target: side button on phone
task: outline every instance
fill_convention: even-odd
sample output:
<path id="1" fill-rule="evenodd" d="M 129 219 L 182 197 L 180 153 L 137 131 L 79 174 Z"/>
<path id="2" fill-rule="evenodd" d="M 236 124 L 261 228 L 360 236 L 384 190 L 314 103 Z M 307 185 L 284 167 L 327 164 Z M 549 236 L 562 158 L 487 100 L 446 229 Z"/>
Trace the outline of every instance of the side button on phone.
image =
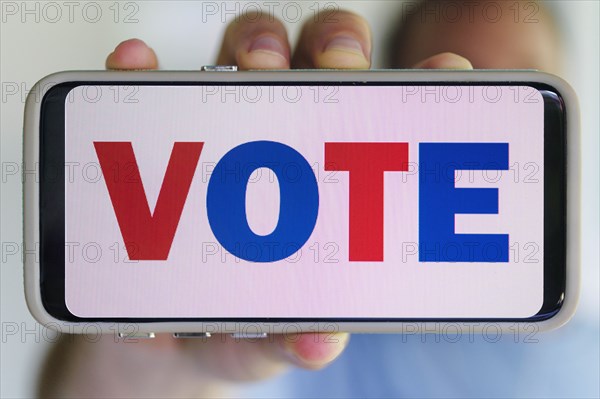
<path id="1" fill-rule="evenodd" d="M 118 333 L 118 337 L 120 338 L 127 339 L 150 339 L 155 338 L 155 333 L 151 332 L 149 333 Z"/>
<path id="2" fill-rule="evenodd" d="M 205 65 L 200 68 L 201 71 L 214 72 L 234 72 L 238 70 L 238 67 L 233 65 Z"/>
<path id="3" fill-rule="evenodd" d="M 185 338 L 209 338 L 211 337 L 211 333 L 205 332 L 195 333 L 177 332 L 179 333 L 173 333 L 173 337 L 182 339 Z"/>
<path id="4" fill-rule="evenodd" d="M 267 333 L 234 333 L 230 335 L 232 336 L 231 337 L 235 339 L 260 339 L 267 338 Z"/>

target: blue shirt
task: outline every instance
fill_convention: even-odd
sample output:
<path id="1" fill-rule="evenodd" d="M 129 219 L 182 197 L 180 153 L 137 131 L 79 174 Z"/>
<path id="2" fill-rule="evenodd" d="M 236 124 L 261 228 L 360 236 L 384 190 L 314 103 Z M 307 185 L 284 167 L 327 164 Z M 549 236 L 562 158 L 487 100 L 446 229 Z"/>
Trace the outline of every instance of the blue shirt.
<path id="1" fill-rule="evenodd" d="M 562 328 L 551 332 L 516 335 L 510 331 L 497 338 L 491 329 L 487 336 L 482 334 L 444 335 L 427 334 L 421 335 L 378 335 L 354 334 L 344 353 L 333 363 L 321 371 L 293 370 L 270 381 L 241 385 L 235 395 L 250 397 L 354 397 L 358 398 L 379 397 L 563 397 L 600 397 L 600 354 L 598 321 L 578 317 Z"/>

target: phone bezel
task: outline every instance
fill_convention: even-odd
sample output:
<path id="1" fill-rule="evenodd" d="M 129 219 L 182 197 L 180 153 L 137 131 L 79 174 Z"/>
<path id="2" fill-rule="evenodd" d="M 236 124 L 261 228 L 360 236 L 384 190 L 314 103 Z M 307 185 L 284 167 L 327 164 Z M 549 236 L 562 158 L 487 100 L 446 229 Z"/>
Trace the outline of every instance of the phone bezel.
<path id="1" fill-rule="evenodd" d="M 483 81 L 461 80 L 424 80 L 416 82 L 407 80 L 351 80 L 343 81 L 321 80 L 285 80 L 281 81 L 226 79 L 219 80 L 215 78 L 210 80 L 153 81 L 141 80 L 75 80 L 56 84 L 48 90 L 41 101 L 39 123 L 39 156 L 41 176 L 39 187 L 39 227 L 40 249 L 39 281 L 40 301 L 45 311 L 52 319 L 69 322 L 125 322 L 129 323 L 208 322 L 250 322 L 255 323 L 304 322 L 369 323 L 446 322 L 537 322 L 547 320 L 558 314 L 568 293 L 567 281 L 567 109 L 560 91 L 550 84 L 528 79 L 522 80 Z M 544 190 L 544 270 L 544 303 L 539 313 L 529 318 L 510 319 L 504 318 L 454 318 L 442 319 L 420 318 L 317 318 L 94 318 L 80 318 L 71 314 L 64 302 L 64 168 L 57 168 L 59 174 L 53 179 L 46 179 L 47 172 L 54 165 L 64 165 L 64 107 L 66 95 L 74 87 L 80 85 L 236 85 L 309 85 L 313 86 L 352 85 L 493 85 L 501 86 L 528 86 L 557 94 L 544 97 L 545 104 L 544 161 L 545 167 Z M 553 290 L 545 289 L 551 285 Z M 546 112 L 551 106 L 552 112 Z"/>

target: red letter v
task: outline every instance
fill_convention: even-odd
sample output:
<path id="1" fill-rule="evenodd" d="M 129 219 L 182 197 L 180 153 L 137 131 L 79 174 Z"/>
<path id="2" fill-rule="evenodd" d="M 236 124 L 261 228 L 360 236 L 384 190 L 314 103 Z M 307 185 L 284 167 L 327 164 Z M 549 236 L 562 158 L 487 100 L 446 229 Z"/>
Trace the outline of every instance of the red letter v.
<path id="1" fill-rule="evenodd" d="M 93 142 L 122 235 L 130 260 L 166 260 L 174 237 L 203 146 L 203 142 L 176 142 L 173 147 L 153 215 L 151 214 L 131 142 Z M 133 170 L 126 176 L 122 175 L 124 170 Z M 111 173 L 116 170 L 121 173 Z"/>

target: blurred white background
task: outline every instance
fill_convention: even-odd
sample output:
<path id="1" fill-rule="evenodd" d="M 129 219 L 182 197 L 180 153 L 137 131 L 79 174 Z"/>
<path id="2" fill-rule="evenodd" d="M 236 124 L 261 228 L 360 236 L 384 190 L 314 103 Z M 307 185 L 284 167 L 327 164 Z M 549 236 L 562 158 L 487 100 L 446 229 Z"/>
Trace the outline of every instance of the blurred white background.
<path id="1" fill-rule="evenodd" d="M 194 70 L 205 64 L 213 64 L 226 23 L 233 18 L 236 10 L 243 11 L 247 3 L 241 2 L 160 1 L 124 1 L 72 2 L 74 6 L 66 6 L 64 2 L 40 2 L 2 1 L 1 42 L 1 158 L 2 164 L 1 201 L 1 235 L 2 249 L 1 284 L 1 321 L 2 325 L 0 397 L 33 397 L 39 366 L 49 345 L 46 338 L 53 338 L 53 334 L 46 334 L 29 315 L 24 299 L 21 254 L 12 254 L 12 243 L 22 243 L 22 189 L 19 174 L 13 174 L 13 167 L 21 163 L 23 105 L 27 92 L 39 78 L 57 71 L 103 69 L 106 56 L 120 41 L 133 37 L 142 38 L 157 52 L 162 69 Z M 583 219 L 583 288 L 579 311 L 574 317 L 592 319 L 598 332 L 599 304 L 599 165 L 598 161 L 599 141 L 599 1 L 552 1 L 549 7 L 556 12 L 566 44 L 567 56 L 564 77 L 575 88 L 580 100 L 582 121 L 583 199 L 582 211 Z M 338 1 L 333 3 L 361 14 L 367 18 L 373 30 L 374 44 L 374 68 L 383 66 L 383 42 L 398 21 L 401 3 L 390 1 Z M 286 8 L 285 0 L 274 7 L 275 14 L 287 23 L 292 43 L 296 40 L 302 22 L 318 8 L 323 8 L 328 2 L 300 1 Z M 215 5 L 220 11 L 213 15 Z"/>

